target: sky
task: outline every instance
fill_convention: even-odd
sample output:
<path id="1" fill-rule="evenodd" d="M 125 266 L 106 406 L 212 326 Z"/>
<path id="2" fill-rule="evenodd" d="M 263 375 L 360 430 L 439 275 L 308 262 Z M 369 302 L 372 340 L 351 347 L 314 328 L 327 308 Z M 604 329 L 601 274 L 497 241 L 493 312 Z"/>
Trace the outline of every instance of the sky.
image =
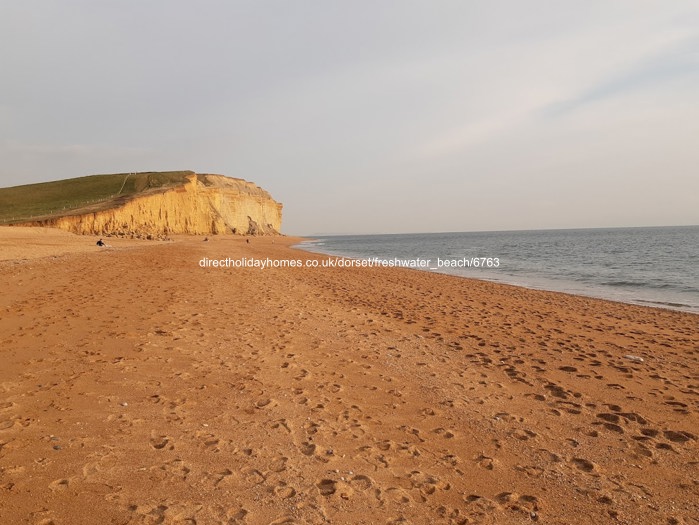
<path id="1" fill-rule="evenodd" d="M 699 224 L 699 1 L 589 0 L 580 3 L 555 0 L 347 0 L 198 0 L 0 0 L 0 188 L 102 173 L 180 170 L 223 174 L 256 182 L 284 205 L 283 233 L 294 235 L 394 233 L 678 225 Z"/>

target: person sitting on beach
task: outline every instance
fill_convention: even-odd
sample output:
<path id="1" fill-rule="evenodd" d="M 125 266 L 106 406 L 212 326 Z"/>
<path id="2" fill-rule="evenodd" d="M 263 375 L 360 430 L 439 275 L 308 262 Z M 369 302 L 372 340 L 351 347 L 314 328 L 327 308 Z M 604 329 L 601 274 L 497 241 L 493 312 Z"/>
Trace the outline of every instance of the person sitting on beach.
<path id="1" fill-rule="evenodd" d="M 106 245 L 101 237 L 96 243 L 96 245 L 101 247 Z"/>

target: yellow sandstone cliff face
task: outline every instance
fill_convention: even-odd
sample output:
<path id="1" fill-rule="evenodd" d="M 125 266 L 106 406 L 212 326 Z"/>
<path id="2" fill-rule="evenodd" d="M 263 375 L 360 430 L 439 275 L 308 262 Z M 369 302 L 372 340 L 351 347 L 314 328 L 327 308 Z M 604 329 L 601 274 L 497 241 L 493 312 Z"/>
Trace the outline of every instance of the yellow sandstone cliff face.
<path id="1" fill-rule="evenodd" d="M 184 185 L 140 194 L 112 208 L 93 212 L 54 218 L 41 221 L 41 225 L 54 227 L 80 234 L 153 236 L 157 237 L 169 234 L 223 234 L 274 235 L 280 232 L 282 204 L 273 200 L 269 193 L 248 181 L 217 175 L 191 174 Z"/>

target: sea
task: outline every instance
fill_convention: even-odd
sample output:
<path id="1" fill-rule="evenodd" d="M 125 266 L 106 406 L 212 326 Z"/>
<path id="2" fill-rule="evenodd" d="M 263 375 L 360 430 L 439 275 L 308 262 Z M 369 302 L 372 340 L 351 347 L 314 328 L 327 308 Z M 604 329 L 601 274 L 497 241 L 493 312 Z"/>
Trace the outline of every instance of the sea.
<path id="1" fill-rule="evenodd" d="M 423 271 L 437 272 L 527 287 L 606 299 L 620 302 L 680 310 L 699 314 L 699 226 L 657 227 L 447 233 L 317 236 L 296 246 L 308 251 L 357 259 L 378 260 L 395 265 L 416 266 Z"/>

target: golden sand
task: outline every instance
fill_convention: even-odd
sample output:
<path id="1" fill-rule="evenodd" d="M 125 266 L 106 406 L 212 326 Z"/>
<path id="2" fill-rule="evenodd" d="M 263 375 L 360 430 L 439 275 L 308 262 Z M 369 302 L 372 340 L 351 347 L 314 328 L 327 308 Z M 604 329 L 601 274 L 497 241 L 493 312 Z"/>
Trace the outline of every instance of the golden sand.
<path id="1" fill-rule="evenodd" d="M 173 243 L 126 242 L 99 250 L 91 238 L 44 232 L 13 240 L 5 227 L 0 234 L 0 419 L 0 524 L 293 524 L 461 524 L 699 523 L 699 316 L 407 270 L 374 268 L 215 269 L 198 266 L 201 258 L 327 259 L 288 248 L 291 240 L 220 238 L 179 238 Z"/>

